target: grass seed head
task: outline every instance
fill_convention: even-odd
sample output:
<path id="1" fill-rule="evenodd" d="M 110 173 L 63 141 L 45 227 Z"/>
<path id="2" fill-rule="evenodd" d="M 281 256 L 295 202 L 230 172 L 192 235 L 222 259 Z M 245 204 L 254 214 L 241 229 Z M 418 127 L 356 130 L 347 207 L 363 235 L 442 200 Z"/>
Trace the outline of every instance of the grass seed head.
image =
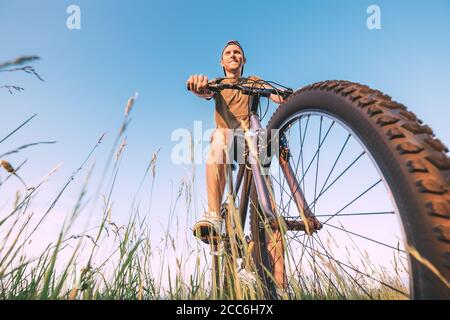
<path id="1" fill-rule="evenodd" d="M 0 160 L 0 166 L 2 166 L 6 171 L 10 173 L 14 173 L 15 170 L 9 162 L 5 160 Z"/>
<path id="2" fill-rule="evenodd" d="M 134 103 L 138 96 L 138 95 L 137 91 L 132 98 L 131 96 L 128 100 L 125 110 L 125 116 L 128 116 L 134 104 Z"/>
<path id="3" fill-rule="evenodd" d="M 126 140 L 126 136 L 122 141 L 122 142 L 116 154 L 116 160 L 119 160 L 120 157 L 123 152 L 125 147 L 127 143 Z"/>

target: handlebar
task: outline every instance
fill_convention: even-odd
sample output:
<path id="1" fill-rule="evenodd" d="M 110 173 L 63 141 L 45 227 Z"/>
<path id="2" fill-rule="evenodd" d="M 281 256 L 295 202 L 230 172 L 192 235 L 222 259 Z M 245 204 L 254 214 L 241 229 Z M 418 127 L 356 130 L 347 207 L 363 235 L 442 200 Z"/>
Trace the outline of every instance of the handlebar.
<path id="1" fill-rule="evenodd" d="M 285 99 L 294 92 L 292 89 L 288 88 L 282 90 L 274 88 L 268 88 L 264 87 L 260 84 L 256 85 L 247 85 L 235 83 L 216 83 L 213 81 L 208 83 L 206 89 L 213 92 L 219 92 L 225 89 L 233 89 L 238 90 L 244 93 L 244 94 L 262 97 L 270 97 L 271 94 L 278 95 Z M 189 90 L 189 86 L 187 86 L 187 90 Z"/>

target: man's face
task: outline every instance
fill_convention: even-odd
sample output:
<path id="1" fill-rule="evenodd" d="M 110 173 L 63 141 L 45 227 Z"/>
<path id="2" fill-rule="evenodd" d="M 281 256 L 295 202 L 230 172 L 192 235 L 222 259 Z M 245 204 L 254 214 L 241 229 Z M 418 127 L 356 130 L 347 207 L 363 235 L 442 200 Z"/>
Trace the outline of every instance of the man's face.
<path id="1" fill-rule="evenodd" d="M 228 46 L 227 46 L 224 51 L 222 55 L 221 66 L 227 71 L 233 73 L 240 71 L 242 67 L 245 63 L 246 62 L 242 51 L 240 47 L 236 45 L 232 44 Z"/>

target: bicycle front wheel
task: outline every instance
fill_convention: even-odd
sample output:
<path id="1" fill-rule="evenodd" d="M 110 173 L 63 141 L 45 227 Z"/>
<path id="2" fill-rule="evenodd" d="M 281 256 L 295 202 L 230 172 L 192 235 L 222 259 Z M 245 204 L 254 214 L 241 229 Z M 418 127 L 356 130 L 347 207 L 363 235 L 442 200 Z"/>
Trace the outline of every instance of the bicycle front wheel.
<path id="1" fill-rule="evenodd" d="M 276 110 L 268 124 L 268 130 L 278 130 L 278 136 L 283 138 L 289 149 L 289 161 L 310 210 L 321 223 L 323 228 L 311 235 L 295 227 L 301 219 L 277 157 L 272 158 L 270 177 L 278 213 L 287 222 L 282 247 L 284 252 L 277 260 L 273 253 L 273 243 L 266 231 L 266 241 L 259 242 L 255 249 L 263 270 L 280 273 L 280 262 L 287 283 L 283 284 L 289 295 L 297 294 L 325 298 L 383 298 L 448 299 L 450 272 L 450 218 L 449 211 L 450 161 L 446 154 L 448 150 L 421 121 L 401 104 L 395 102 L 387 95 L 363 85 L 346 81 L 325 81 L 308 86 L 298 91 Z M 252 205 L 253 226 L 257 226 L 257 205 Z"/>

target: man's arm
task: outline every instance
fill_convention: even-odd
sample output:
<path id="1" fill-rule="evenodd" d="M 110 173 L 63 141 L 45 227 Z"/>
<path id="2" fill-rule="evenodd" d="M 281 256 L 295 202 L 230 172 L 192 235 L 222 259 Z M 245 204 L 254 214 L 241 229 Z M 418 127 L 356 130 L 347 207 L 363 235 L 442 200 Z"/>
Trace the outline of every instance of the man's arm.
<path id="1" fill-rule="evenodd" d="M 193 75 L 188 78 L 188 79 L 186 83 L 188 89 L 192 92 L 197 96 L 208 100 L 212 98 L 214 96 L 214 92 L 207 90 L 208 81 L 208 77 L 203 75 Z"/>

